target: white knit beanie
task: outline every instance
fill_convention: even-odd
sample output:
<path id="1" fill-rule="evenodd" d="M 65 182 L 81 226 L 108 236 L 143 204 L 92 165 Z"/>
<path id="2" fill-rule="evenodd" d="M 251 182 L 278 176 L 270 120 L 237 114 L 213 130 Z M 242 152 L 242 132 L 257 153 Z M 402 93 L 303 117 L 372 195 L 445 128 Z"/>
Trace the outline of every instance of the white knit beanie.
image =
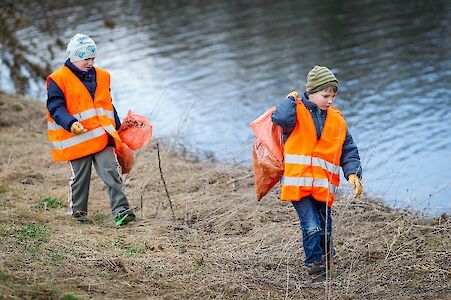
<path id="1" fill-rule="evenodd" d="M 69 58 L 72 63 L 82 60 L 95 57 L 97 48 L 95 43 L 88 35 L 77 33 L 69 42 L 67 47 L 67 51 L 69 54 Z"/>

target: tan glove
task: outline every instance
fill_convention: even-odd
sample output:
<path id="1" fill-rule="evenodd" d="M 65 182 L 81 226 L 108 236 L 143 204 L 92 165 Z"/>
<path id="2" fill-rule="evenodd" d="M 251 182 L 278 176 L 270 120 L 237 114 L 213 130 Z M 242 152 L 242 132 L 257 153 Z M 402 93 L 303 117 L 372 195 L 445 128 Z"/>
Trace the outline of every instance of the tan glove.
<path id="1" fill-rule="evenodd" d="M 348 181 L 349 183 L 354 189 L 355 190 L 354 195 L 357 198 L 359 198 L 363 192 L 363 187 L 358 176 L 354 174 L 350 174 L 348 177 Z"/>
<path id="2" fill-rule="evenodd" d="M 76 121 L 71 126 L 71 132 L 76 135 L 87 132 L 87 131 L 84 127 L 80 122 Z"/>
<path id="3" fill-rule="evenodd" d="M 287 100 L 289 97 L 294 97 L 295 100 L 299 98 L 299 95 L 297 91 L 293 91 L 289 93 L 286 97 Z"/>

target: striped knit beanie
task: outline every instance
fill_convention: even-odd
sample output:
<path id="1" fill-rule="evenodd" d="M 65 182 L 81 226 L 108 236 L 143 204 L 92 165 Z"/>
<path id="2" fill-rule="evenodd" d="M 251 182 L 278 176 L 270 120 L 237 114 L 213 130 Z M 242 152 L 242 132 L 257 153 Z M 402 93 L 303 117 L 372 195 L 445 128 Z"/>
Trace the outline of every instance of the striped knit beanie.
<path id="1" fill-rule="evenodd" d="M 311 94 L 322 90 L 329 87 L 334 87 L 338 88 L 338 81 L 334 74 L 326 67 L 317 65 L 308 73 L 307 78 L 306 90 L 308 94 Z"/>

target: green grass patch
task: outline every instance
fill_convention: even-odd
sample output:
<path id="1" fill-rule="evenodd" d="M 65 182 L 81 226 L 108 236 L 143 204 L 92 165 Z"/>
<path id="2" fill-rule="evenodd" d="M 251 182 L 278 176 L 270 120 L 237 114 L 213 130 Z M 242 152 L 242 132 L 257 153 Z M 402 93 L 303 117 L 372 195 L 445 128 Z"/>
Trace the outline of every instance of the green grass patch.
<path id="1" fill-rule="evenodd" d="M 41 248 L 38 246 L 32 245 L 34 246 L 32 246 L 27 249 L 30 254 L 34 256 L 39 255 L 37 254 L 41 253 Z"/>
<path id="2" fill-rule="evenodd" d="M 56 249 L 52 251 L 52 257 L 51 264 L 53 265 L 60 266 L 65 264 L 66 257 L 64 253 L 61 251 L 57 249 Z"/>
<path id="3" fill-rule="evenodd" d="M 53 208 L 57 208 L 62 207 L 64 206 L 63 201 L 58 198 L 54 197 L 46 197 L 42 199 L 38 205 L 37 203 L 37 208 L 44 210 L 47 210 Z"/>
<path id="4" fill-rule="evenodd" d="M 74 295 L 70 293 L 67 293 L 60 299 L 65 300 L 75 300 L 80 299 L 78 298 Z"/>
<path id="5" fill-rule="evenodd" d="M 30 222 L 20 228 L 19 232 L 24 240 L 33 239 L 40 241 L 45 241 L 48 235 L 48 230 L 44 225 L 36 223 Z"/>
<path id="6" fill-rule="evenodd" d="M 9 189 L 8 190 L 8 186 L 1 184 L 0 187 L 0 194 L 6 193 Z"/>
<path id="7" fill-rule="evenodd" d="M 9 278 L 9 276 L 2 272 L 0 272 L 0 283 L 5 283 Z"/>
<path id="8" fill-rule="evenodd" d="M 145 249 L 141 246 L 131 246 L 126 248 L 126 253 L 131 256 L 135 256 L 141 254 L 144 250 Z"/>
<path id="9" fill-rule="evenodd" d="M 10 229 L 5 232 L 5 235 L 16 239 L 19 241 L 26 241 L 31 240 L 42 241 L 46 241 L 49 233 L 47 228 L 44 225 L 32 222 L 28 222 L 27 224 L 19 226 L 18 228 Z"/>

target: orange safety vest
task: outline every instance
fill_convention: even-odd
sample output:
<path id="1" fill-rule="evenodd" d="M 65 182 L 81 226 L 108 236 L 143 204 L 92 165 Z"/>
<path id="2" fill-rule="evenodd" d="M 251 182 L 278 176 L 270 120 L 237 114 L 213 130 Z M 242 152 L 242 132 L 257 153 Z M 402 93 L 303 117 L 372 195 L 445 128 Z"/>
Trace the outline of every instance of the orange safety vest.
<path id="1" fill-rule="evenodd" d="M 104 149 L 108 142 L 108 134 L 112 136 L 115 140 L 116 148 L 120 146 L 121 140 L 115 128 L 115 122 L 112 101 L 110 93 L 110 75 L 106 70 L 96 67 L 96 90 L 93 100 L 88 90 L 84 85 L 68 67 L 64 66 L 48 76 L 47 81 L 47 88 L 51 78 L 65 95 L 67 111 L 77 119 L 88 132 L 77 135 L 72 133 L 55 123 L 47 111 L 48 131 L 48 137 L 51 144 L 51 153 L 54 161 L 67 161 L 77 159 L 100 151 Z"/>
<path id="2" fill-rule="evenodd" d="M 297 123 L 293 131 L 290 135 L 284 147 L 284 158 L 285 170 L 282 179 L 281 200 L 288 201 L 298 201 L 304 197 L 311 195 L 315 199 L 319 201 L 326 202 L 330 208 L 333 204 L 335 192 L 338 188 L 340 180 L 340 160 L 342 153 L 342 148 L 346 135 L 346 123 L 340 111 L 335 108 L 329 107 L 323 129 L 319 141 L 317 137 L 316 129 L 311 114 L 301 101 L 297 106 L 296 110 L 297 118 Z"/>

